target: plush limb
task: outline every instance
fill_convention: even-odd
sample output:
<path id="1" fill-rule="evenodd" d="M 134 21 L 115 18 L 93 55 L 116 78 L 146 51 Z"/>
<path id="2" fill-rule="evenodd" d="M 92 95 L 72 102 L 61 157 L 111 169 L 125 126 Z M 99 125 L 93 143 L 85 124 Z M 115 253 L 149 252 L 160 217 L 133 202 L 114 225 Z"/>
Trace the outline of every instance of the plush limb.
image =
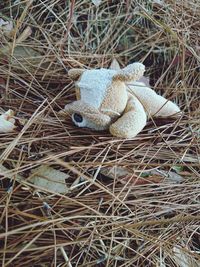
<path id="1" fill-rule="evenodd" d="M 118 71 L 117 74 L 114 75 L 113 80 L 119 80 L 125 82 L 134 81 L 139 80 L 142 76 L 145 70 L 145 66 L 141 63 L 138 63 L 138 62 L 129 65 L 121 70 Z"/>
<path id="2" fill-rule="evenodd" d="M 157 95 L 157 99 L 156 100 L 159 105 L 157 103 L 157 109 L 154 113 L 153 116 L 158 117 L 164 117 L 175 116 L 179 116 L 180 114 L 180 110 L 178 106 L 174 103 L 171 101 L 170 101 L 159 95 Z"/>
<path id="3" fill-rule="evenodd" d="M 125 138 L 132 138 L 136 136 L 144 127 L 146 124 L 147 117 L 143 107 L 142 105 L 137 98 L 131 95 L 129 95 L 129 99 L 123 115 L 114 123 L 110 126 L 110 131 L 113 136 L 115 136 Z"/>
<path id="4" fill-rule="evenodd" d="M 144 107 L 149 116 L 164 117 L 166 117 L 174 115 L 180 115 L 180 110 L 178 106 L 174 103 L 159 95 L 153 90 L 145 85 L 144 83 L 140 82 L 133 82 L 132 84 L 128 85 L 128 91 L 132 94 L 136 96 L 140 101 Z"/>

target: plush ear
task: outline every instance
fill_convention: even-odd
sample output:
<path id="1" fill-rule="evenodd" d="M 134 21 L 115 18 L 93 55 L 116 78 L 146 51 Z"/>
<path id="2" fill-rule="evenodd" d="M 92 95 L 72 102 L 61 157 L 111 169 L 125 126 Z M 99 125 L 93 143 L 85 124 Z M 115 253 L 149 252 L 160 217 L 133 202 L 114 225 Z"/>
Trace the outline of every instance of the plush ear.
<path id="1" fill-rule="evenodd" d="M 79 78 L 82 74 L 84 71 L 84 69 L 81 69 L 76 68 L 72 69 L 68 71 L 68 74 L 71 79 L 75 81 L 79 79 Z"/>
<path id="2" fill-rule="evenodd" d="M 111 63 L 110 67 L 108 68 L 110 69 L 118 71 L 121 69 L 119 64 L 117 60 L 114 58 Z"/>
<path id="3" fill-rule="evenodd" d="M 141 78 L 142 77 L 145 70 L 145 66 L 141 63 L 133 63 L 124 68 L 120 70 L 114 75 L 113 80 L 119 80 L 125 82 L 135 81 Z"/>

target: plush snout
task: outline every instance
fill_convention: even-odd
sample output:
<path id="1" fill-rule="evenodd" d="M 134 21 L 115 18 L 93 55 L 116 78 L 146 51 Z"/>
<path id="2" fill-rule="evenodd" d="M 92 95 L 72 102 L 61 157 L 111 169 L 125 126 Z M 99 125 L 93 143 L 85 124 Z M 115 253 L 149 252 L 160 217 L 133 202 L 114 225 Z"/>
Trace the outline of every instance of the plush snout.
<path id="1" fill-rule="evenodd" d="M 97 130 L 103 130 L 108 128 L 111 122 L 111 118 L 107 115 L 100 112 L 99 110 L 80 100 L 79 100 L 65 106 L 65 111 L 69 113 L 70 114 L 75 125 L 79 127 L 86 127 Z"/>

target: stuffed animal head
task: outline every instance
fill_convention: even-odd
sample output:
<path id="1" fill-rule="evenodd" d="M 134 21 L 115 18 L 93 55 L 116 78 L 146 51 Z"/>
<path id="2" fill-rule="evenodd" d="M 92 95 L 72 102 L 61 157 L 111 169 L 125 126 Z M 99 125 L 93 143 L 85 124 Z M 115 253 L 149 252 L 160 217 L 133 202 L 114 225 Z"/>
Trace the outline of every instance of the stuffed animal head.
<path id="1" fill-rule="evenodd" d="M 125 68 L 118 71 L 104 68 L 91 70 L 76 69 L 72 69 L 67 73 L 71 79 L 75 81 L 75 88 L 77 101 L 74 102 L 65 106 L 65 110 L 70 114 L 75 125 L 79 127 L 86 127 L 91 128 L 97 130 L 103 130 L 109 128 L 110 124 L 114 122 L 117 118 L 121 116 L 126 106 L 128 98 L 126 83 L 137 80 L 143 75 L 145 68 L 143 64 L 139 63 L 134 63 L 129 65 Z"/>

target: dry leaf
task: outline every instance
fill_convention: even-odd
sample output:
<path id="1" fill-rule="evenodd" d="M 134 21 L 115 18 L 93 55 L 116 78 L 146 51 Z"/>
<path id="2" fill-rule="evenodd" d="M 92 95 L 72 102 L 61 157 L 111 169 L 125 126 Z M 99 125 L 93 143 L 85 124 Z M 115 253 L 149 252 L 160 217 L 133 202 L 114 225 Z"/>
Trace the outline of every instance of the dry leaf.
<path id="1" fill-rule="evenodd" d="M 14 53 L 15 54 L 13 54 L 15 58 L 19 59 L 23 59 L 32 60 L 30 61 L 35 60 L 35 57 L 42 56 L 39 54 L 41 53 L 39 53 L 33 49 L 29 47 L 26 47 L 21 45 L 16 47 L 15 46 Z"/>
<path id="2" fill-rule="evenodd" d="M 97 5 L 97 7 L 101 4 L 102 0 L 92 0 L 92 2 L 96 7 Z"/>
<path id="3" fill-rule="evenodd" d="M 70 176 L 66 174 L 65 173 L 48 166 L 41 166 L 31 171 L 31 176 L 29 179 L 30 182 L 37 186 L 46 189 L 44 190 L 49 190 L 54 192 L 57 193 L 65 193 L 69 191 L 66 185 L 65 180 L 66 179 Z"/>
<path id="4" fill-rule="evenodd" d="M 21 181 L 25 179 L 20 175 L 18 174 L 13 174 L 13 172 L 10 172 L 12 171 L 8 169 L 1 164 L 0 165 L 0 174 L 4 177 L 8 178 L 12 180 L 15 179 L 20 182 Z"/>
<path id="5" fill-rule="evenodd" d="M 121 183 L 125 183 L 130 180 L 131 183 L 135 185 L 142 185 L 146 184 L 159 183 L 165 181 L 163 180 L 175 183 L 179 183 L 183 181 L 183 177 L 176 173 L 171 171 L 155 170 L 154 170 L 143 172 L 139 175 L 134 174 L 134 172 L 129 169 L 125 167 L 119 167 L 116 166 L 112 167 L 101 168 L 101 173 L 106 176 L 113 179 L 117 178 Z"/>
<path id="6" fill-rule="evenodd" d="M 127 183 L 127 181 L 134 185 L 142 185 L 147 184 L 158 183 L 162 181 L 163 179 L 164 178 L 156 177 L 150 177 L 146 178 L 137 176 L 134 172 L 131 172 L 128 168 L 124 167 L 120 167 L 114 166 L 115 167 L 110 167 L 102 168 L 100 173 L 110 178 L 115 179 L 115 178 L 119 180 L 122 184 Z"/>
<path id="7" fill-rule="evenodd" d="M 10 109 L 8 111 L 1 115 L 0 116 L 0 133 L 4 133 L 11 132 L 16 128 L 15 123 L 15 119 L 13 118 L 14 114 L 14 111 Z"/>
<path id="8" fill-rule="evenodd" d="M 183 181 L 183 177 L 175 172 L 171 171 L 160 170 L 158 169 L 153 169 L 155 170 L 146 171 L 148 172 L 143 172 L 142 175 L 146 175 L 146 177 L 153 176 L 153 175 L 156 176 L 160 176 L 164 178 L 165 178 L 165 180 L 172 182 L 179 183 Z"/>
<path id="9" fill-rule="evenodd" d="M 41 63 L 41 57 L 42 57 L 40 53 L 32 48 L 21 44 L 22 43 L 32 34 L 32 30 L 29 26 L 25 28 L 25 29 L 16 40 L 16 44 L 13 51 L 12 44 L 8 42 L 8 45 L 1 48 L 0 51 L 0 58 L 2 57 L 3 60 L 7 62 L 9 60 L 12 65 L 12 67 L 18 68 L 21 70 L 23 66 L 29 70 L 31 70 L 34 68 L 38 68 L 38 67 Z"/>
<path id="10" fill-rule="evenodd" d="M 41 61 L 41 54 L 36 51 L 30 47 L 20 46 L 22 45 L 15 47 L 12 62 L 12 67 L 13 65 L 18 66 L 20 61 L 22 65 L 25 65 L 31 67 L 37 66 Z"/>
<path id="11" fill-rule="evenodd" d="M 113 179 L 116 178 L 123 178 L 129 176 L 130 176 L 130 170 L 129 172 L 126 168 L 114 166 L 115 167 L 106 167 L 101 169 L 101 173 L 106 176 L 108 176 L 108 177 Z"/>

